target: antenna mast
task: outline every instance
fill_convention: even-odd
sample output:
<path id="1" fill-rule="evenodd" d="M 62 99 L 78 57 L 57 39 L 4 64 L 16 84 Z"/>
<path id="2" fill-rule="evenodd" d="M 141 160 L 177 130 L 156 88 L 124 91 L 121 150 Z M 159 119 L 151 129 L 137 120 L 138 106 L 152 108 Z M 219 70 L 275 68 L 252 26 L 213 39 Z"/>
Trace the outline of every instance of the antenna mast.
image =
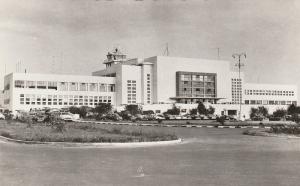
<path id="1" fill-rule="evenodd" d="M 242 66 L 244 66 L 243 62 L 242 64 L 241 61 L 241 57 L 245 56 L 243 57 L 246 58 L 246 53 L 240 53 L 238 54 L 234 54 L 231 56 L 235 59 L 236 58 L 238 58 L 238 63 L 237 63 L 234 65 L 238 67 L 238 72 L 239 78 L 238 76 L 240 83 L 242 89 L 242 82 L 240 76 L 240 71 Z M 239 95 L 240 95 L 239 98 L 239 119 L 241 122 L 241 112 L 242 108 L 241 110 L 242 98 L 242 90 L 240 90 Z"/>

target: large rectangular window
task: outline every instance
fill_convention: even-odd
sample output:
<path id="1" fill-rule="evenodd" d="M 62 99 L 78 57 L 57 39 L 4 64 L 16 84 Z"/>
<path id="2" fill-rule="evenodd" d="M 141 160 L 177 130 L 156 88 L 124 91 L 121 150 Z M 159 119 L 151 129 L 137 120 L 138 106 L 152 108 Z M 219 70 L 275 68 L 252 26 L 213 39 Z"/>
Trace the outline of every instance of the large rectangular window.
<path id="1" fill-rule="evenodd" d="M 181 98 L 178 99 L 184 99 L 181 97 L 188 97 L 194 99 L 208 98 L 212 98 L 216 97 L 216 74 L 212 73 L 186 72 L 176 72 L 176 96 Z"/>
<path id="2" fill-rule="evenodd" d="M 48 89 L 58 90 L 57 89 L 57 82 L 48 82 Z"/>
<path id="3" fill-rule="evenodd" d="M 89 91 L 97 91 L 97 83 L 90 83 L 89 86 Z"/>
<path id="4" fill-rule="evenodd" d="M 87 91 L 87 83 L 80 83 L 79 86 L 79 91 Z"/>
<path id="5" fill-rule="evenodd" d="M 115 92 L 115 85 L 113 84 L 109 84 L 108 87 L 108 92 Z"/>
<path id="6" fill-rule="evenodd" d="M 66 82 L 60 82 L 59 85 L 59 90 L 62 91 L 68 91 L 68 83 Z"/>
<path id="7" fill-rule="evenodd" d="M 26 88 L 34 88 L 32 89 L 36 88 L 36 82 L 34 81 L 26 81 Z"/>
<path id="8" fill-rule="evenodd" d="M 102 92 L 107 92 L 107 84 L 100 84 L 100 86 L 99 91 Z"/>
<path id="9" fill-rule="evenodd" d="M 78 89 L 78 83 L 72 82 L 70 83 L 69 84 L 69 90 L 72 91 L 77 91 Z"/>
<path id="10" fill-rule="evenodd" d="M 37 88 L 40 89 L 46 89 L 47 87 L 47 82 L 45 81 L 37 81 Z"/>
<path id="11" fill-rule="evenodd" d="M 15 80 L 15 88 L 24 88 L 25 86 L 25 82 L 21 80 Z"/>

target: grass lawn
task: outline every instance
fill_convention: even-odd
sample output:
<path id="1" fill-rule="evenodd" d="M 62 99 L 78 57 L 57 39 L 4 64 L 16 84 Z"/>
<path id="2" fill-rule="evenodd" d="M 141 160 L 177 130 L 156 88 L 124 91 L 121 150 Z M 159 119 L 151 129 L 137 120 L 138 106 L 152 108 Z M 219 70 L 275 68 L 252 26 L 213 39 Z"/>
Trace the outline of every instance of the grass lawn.
<path id="1" fill-rule="evenodd" d="M 10 123 L 6 123 L 6 121 L 0 121 L 0 135 L 11 138 L 21 140 L 31 141 L 54 142 L 138 142 L 159 141 L 163 141 L 179 139 L 173 134 L 167 134 L 161 131 L 160 132 L 160 128 L 150 128 L 138 126 L 119 126 L 111 125 L 95 124 L 87 123 L 69 122 L 65 123 L 65 129 L 63 132 L 59 132 L 50 126 L 46 126 L 45 124 L 41 123 L 32 124 L 29 128 L 26 123 L 24 123 L 13 121 Z"/>

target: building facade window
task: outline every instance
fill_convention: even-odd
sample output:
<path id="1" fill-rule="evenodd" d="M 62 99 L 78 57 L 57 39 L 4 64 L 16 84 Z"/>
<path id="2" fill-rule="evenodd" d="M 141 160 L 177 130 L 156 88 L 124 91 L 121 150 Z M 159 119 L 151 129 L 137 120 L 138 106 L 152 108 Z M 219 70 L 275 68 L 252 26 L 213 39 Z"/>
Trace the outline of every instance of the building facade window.
<path id="1" fill-rule="evenodd" d="M 100 86 L 99 91 L 102 92 L 107 92 L 107 84 L 100 84 Z"/>
<path id="2" fill-rule="evenodd" d="M 216 98 L 216 74 L 212 73 L 187 72 L 183 72 L 179 71 L 180 72 L 176 72 L 176 100 L 182 103 L 188 103 L 192 102 L 194 103 L 199 102 L 205 100 L 215 100 L 212 98 Z M 209 99 L 204 99 L 206 98 L 211 98 Z"/>
<path id="3" fill-rule="evenodd" d="M 24 88 L 25 86 L 25 82 L 21 80 L 15 80 L 15 88 Z"/>
<path id="4" fill-rule="evenodd" d="M 48 84 L 48 89 L 50 89 L 57 90 L 57 82 L 53 82 L 49 81 Z"/>
<path id="5" fill-rule="evenodd" d="M 59 85 L 59 90 L 62 91 L 68 91 L 68 83 L 66 82 L 60 82 Z"/>
<path id="6" fill-rule="evenodd" d="M 87 91 L 87 83 L 80 83 L 79 86 L 79 91 Z"/>
<path id="7" fill-rule="evenodd" d="M 40 89 L 46 89 L 47 87 L 47 81 L 37 81 L 37 88 Z"/>
<path id="8" fill-rule="evenodd" d="M 36 88 L 36 82 L 34 81 L 26 81 L 26 88 L 32 88 L 32 89 Z"/>
<path id="9" fill-rule="evenodd" d="M 69 90 L 72 91 L 77 91 L 78 89 L 78 83 L 74 82 L 70 82 L 72 83 L 69 83 Z"/>
<path id="10" fill-rule="evenodd" d="M 90 83 L 89 86 L 89 91 L 97 91 L 97 83 Z"/>
<path id="11" fill-rule="evenodd" d="M 136 104 L 136 81 L 134 80 L 127 80 L 127 100 L 128 104 Z"/>
<path id="12" fill-rule="evenodd" d="M 147 74 L 147 85 L 146 83 L 147 87 L 147 102 L 146 100 L 147 104 L 149 104 L 151 103 L 151 78 L 150 74 Z"/>

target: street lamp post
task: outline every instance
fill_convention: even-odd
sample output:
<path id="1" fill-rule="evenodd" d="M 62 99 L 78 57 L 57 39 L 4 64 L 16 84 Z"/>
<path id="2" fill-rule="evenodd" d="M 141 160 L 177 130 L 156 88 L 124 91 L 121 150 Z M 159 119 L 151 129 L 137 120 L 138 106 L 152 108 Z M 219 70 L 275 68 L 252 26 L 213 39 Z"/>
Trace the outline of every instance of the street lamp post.
<path id="1" fill-rule="evenodd" d="M 246 57 L 246 53 L 236 53 L 231 56 L 235 59 L 236 58 L 238 58 L 238 63 L 237 63 L 234 65 L 238 67 L 239 79 L 241 87 L 241 89 L 239 93 L 240 93 L 239 96 L 239 119 L 241 122 L 241 115 L 242 107 L 241 109 L 242 99 L 242 83 L 240 75 L 240 71 L 242 66 L 244 66 L 243 62 L 242 64 L 241 61 L 241 57 L 247 58 Z"/>

